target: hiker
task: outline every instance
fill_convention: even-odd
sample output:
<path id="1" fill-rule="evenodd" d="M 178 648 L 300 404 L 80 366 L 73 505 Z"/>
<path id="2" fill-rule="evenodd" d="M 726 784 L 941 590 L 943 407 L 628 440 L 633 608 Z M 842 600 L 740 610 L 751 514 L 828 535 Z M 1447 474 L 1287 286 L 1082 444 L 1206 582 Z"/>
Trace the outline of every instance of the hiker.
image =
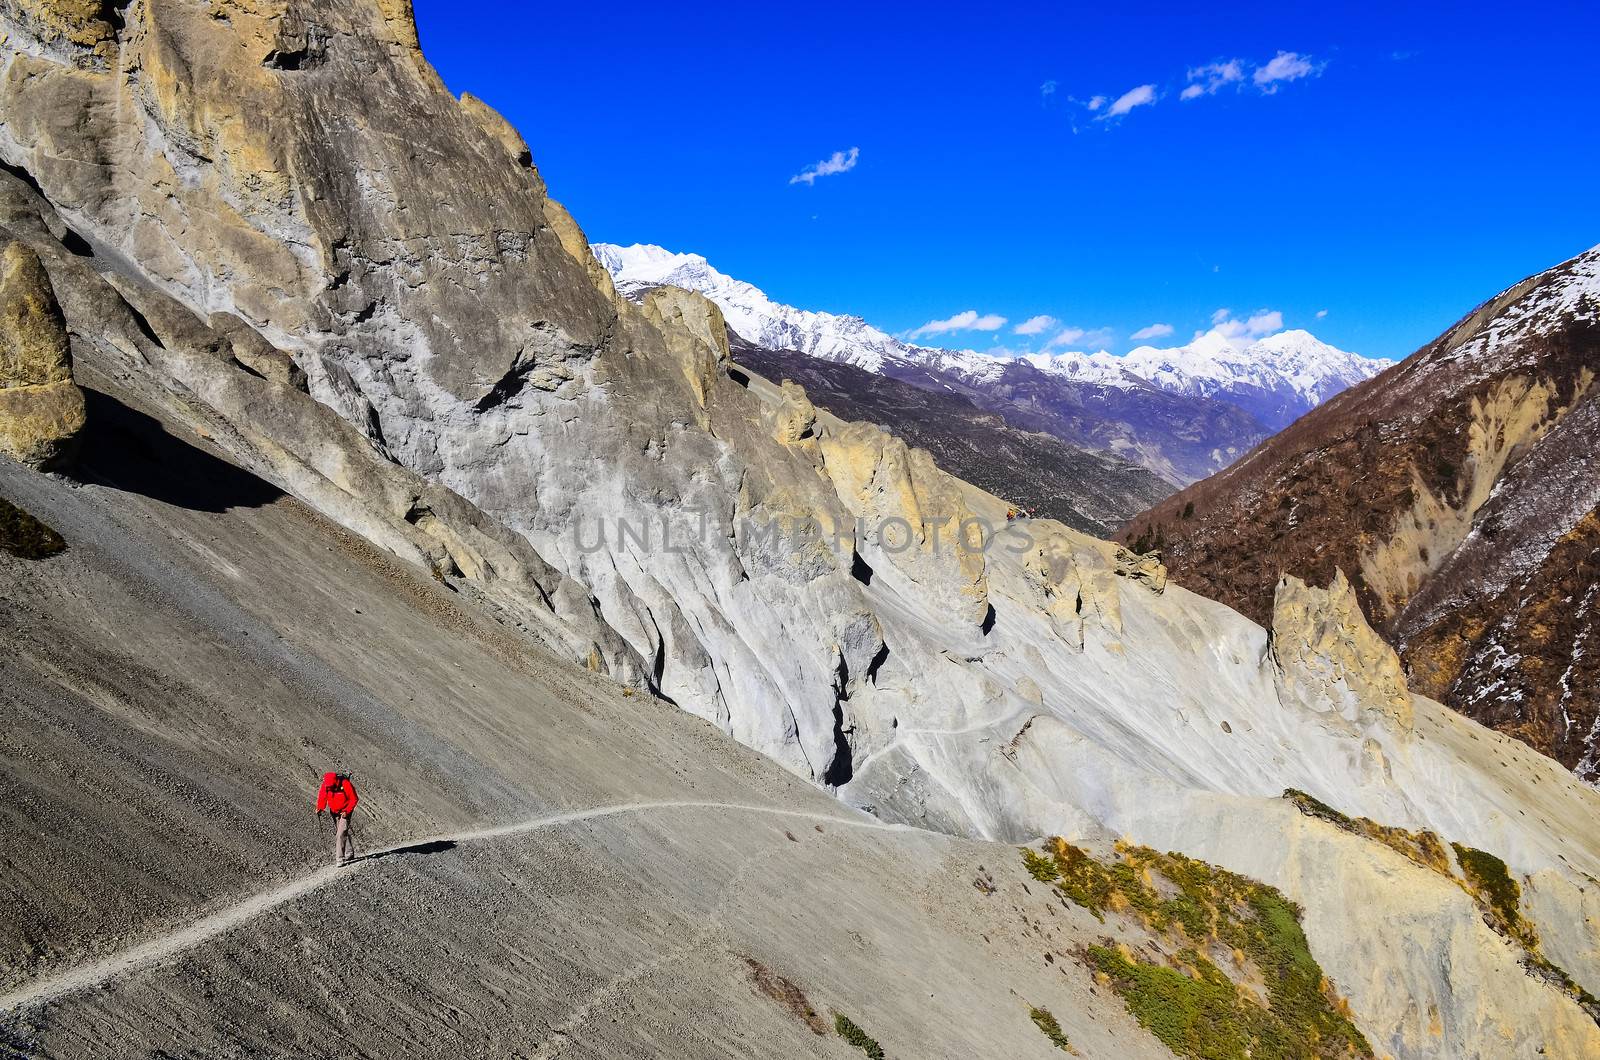
<path id="1" fill-rule="evenodd" d="M 334 856 L 335 866 L 342 866 L 354 858 L 353 840 L 350 834 L 350 820 L 359 800 L 351 778 L 346 773 L 326 772 L 317 795 L 316 812 L 319 816 L 325 812 L 331 813 L 336 822 L 334 844 Z"/>

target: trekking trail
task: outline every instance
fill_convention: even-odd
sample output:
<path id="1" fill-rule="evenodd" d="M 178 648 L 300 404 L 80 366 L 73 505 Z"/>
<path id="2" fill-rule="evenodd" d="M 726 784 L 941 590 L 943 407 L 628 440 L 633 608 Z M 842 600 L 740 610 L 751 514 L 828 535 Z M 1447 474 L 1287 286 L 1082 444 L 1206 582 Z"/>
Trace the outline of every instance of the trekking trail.
<path id="1" fill-rule="evenodd" d="M 887 824 L 868 817 L 855 818 L 769 806 L 708 801 L 647 801 L 616 804 L 544 815 L 509 824 L 460 833 L 414 839 L 366 852 L 345 868 L 329 866 L 277 888 L 259 893 L 202 917 L 188 925 L 104 958 L 19 988 L 0 998 L 0 1014 L 51 1001 L 158 963 L 211 940 L 280 905 L 317 891 L 342 873 L 379 857 L 441 842 L 462 843 L 506 837 L 582 821 L 659 810 L 684 809 L 726 810 L 834 823 L 841 826 L 875 830 L 925 832 L 902 825 Z"/>

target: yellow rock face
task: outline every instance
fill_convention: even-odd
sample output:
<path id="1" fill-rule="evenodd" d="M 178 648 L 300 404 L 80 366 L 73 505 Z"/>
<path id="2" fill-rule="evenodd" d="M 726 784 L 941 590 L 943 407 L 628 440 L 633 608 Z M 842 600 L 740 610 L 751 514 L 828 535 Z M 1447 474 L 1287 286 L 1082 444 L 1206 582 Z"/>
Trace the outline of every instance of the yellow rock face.
<path id="1" fill-rule="evenodd" d="M 32 466 L 43 468 L 63 462 L 85 421 L 84 397 L 72 379 L 70 352 L 65 323 L 47 275 L 35 253 L 21 242 L 9 241 L 0 252 L 0 452 Z"/>
<path id="2" fill-rule="evenodd" d="M 1070 647 L 1082 651 L 1086 637 L 1086 623 L 1095 622 L 1104 630 L 1104 645 L 1112 648 L 1122 633 L 1121 579 L 1138 578 L 1158 592 L 1165 588 L 1165 568 L 1153 557 L 1138 557 L 1124 549 L 1061 529 L 1041 533 L 1036 526 L 1032 532 L 1036 545 L 1024 559 L 1024 569 L 1045 611 L 1053 618 L 1060 636 Z M 1154 584 L 1159 574 L 1159 588 Z"/>
<path id="3" fill-rule="evenodd" d="M 80 66 L 105 66 L 116 52 L 116 32 L 107 16 L 110 6 L 102 0 L 22 0 L 17 3 L 6 5 L 7 13 L 28 23 L 41 40 L 66 44 L 85 50 L 78 53 Z"/>
<path id="4" fill-rule="evenodd" d="M 459 101 L 462 111 L 505 148 L 507 153 L 517 165 L 527 169 L 543 192 L 544 186 L 532 161 L 531 151 L 521 134 L 501 115 L 481 99 L 469 93 L 463 93 Z"/>
<path id="5" fill-rule="evenodd" d="M 63 317 L 46 272 L 35 253 L 20 241 L 7 241 L 0 253 L 0 388 L 39 386 L 71 380 L 69 344 Z"/>
<path id="6" fill-rule="evenodd" d="M 962 623 L 982 624 L 989 610 L 987 574 L 980 529 L 956 481 L 937 468 L 929 452 L 908 447 L 903 441 L 871 424 L 851 423 L 823 433 L 820 441 L 826 469 L 845 508 L 864 523 L 868 539 L 904 574 L 920 584 L 943 592 L 950 614 Z"/>
<path id="7" fill-rule="evenodd" d="M 1368 625 L 1355 593 L 1341 570 L 1326 590 L 1316 589 L 1289 575 L 1280 581 L 1275 599 L 1271 647 L 1286 685 L 1298 691 L 1308 703 L 1329 705 L 1339 713 L 1348 702 L 1377 707 L 1408 732 L 1414 725 L 1414 709 L 1398 654 Z"/>
<path id="8" fill-rule="evenodd" d="M 704 408 L 721 369 L 729 360 L 727 326 L 719 307 L 700 294 L 669 286 L 654 288 L 647 293 L 641 307 L 646 318 L 659 327 L 669 352 L 675 357 L 700 407 Z"/>
<path id="9" fill-rule="evenodd" d="M 790 380 L 784 380 L 779 387 L 784 401 L 774 414 L 774 436 L 780 443 L 792 447 L 816 447 L 817 410 L 802 386 Z"/>

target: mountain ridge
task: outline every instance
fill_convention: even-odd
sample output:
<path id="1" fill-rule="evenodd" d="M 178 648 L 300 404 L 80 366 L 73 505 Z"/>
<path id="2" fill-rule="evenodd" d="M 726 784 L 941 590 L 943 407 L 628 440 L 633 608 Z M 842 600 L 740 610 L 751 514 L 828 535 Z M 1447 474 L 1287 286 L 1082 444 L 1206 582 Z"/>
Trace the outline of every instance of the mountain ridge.
<path id="1" fill-rule="evenodd" d="M 511 126 L 478 100 L 453 97 L 422 55 L 404 2 L 369 0 L 65 7 L 18 0 L 32 15 L 0 37 L 0 225 L 40 256 L 90 395 L 85 463 L 106 481 L 77 486 L 0 461 L 5 492 L 67 538 L 67 551 L 40 564 L 3 556 L 8 682 L 26 713 L 7 733 L 4 879 L 23 915 L 0 920 L 7 994 L 54 964 L 197 919 L 226 894 L 309 861 L 304 777 L 333 758 L 355 762 L 388 844 L 643 798 L 749 802 L 751 788 L 812 807 L 832 796 L 904 829 L 846 836 L 715 817 L 601 822 L 481 848 L 381 858 L 355 869 L 370 902 L 317 892 L 163 967 L 0 1021 L 0 1040 L 73 1054 L 221 1050 L 316 1052 L 364 1035 L 385 1055 L 423 1054 L 447 1032 L 465 1048 L 594 1056 L 800 1054 L 814 1033 L 750 990 L 747 958 L 827 987 L 823 1002 L 913 1056 L 913 1043 L 1055 1055 L 1016 1005 L 1049 982 L 1096 1055 L 1162 1054 L 1116 992 L 1135 976 L 1223 993 L 1232 953 L 1148 948 L 1137 916 L 1076 901 L 1015 849 L 1049 835 L 1069 871 L 1075 849 L 1176 851 L 1279 890 L 1270 911 L 1319 1006 L 1338 998 L 1365 1039 L 1397 1057 L 1595 1053 L 1600 1031 L 1568 983 L 1600 984 L 1594 929 L 1600 795 L 1535 753 L 1410 691 L 1350 595 L 1283 578 L 1267 626 L 1171 582 L 1161 562 L 1046 519 L 1006 521 L 1006 503 L 880 427 L 820 410 L 801 388 L 732 366 L 726 317 L 708 298 L 667 285 L 623 299 Z M 1443 856 L 1427 865 L 1356 827 L 1360 818 L 1431 837 Z M 1494 896 L 1520 895 L 1492 921 L 1462 872 L 1499 864 Z M 1102 983 L 1073 954 L 1108 937 L 1129 941 Z M 352 951 L 383 989 L 344 990 Z M 1007 907 L 1020 915 L 1001 936 L 982 918 Z M 1165 907 L 1153 877 L 1133 896 Z"/>
<path id="2" fill-rule="evenodd" d="M 735 334 L 730 344 L 734 362 L 776 381 L 802 384 L 810 401 L 845 420 L 863 420 L 884 426 L 911 445 L 931 452 L 942 468 L 1043 518 L 1054 519 L 1097 537 L 1110 537 L 1126 520 L 1172 492 L 1172 485 L 1140 465 L 1063 442 L 1047 431 L 1026 428 L 1027 418 L 1014 413 L 1010 419 L 981 407 L 965 394 L 949 389 L 918 386 L 847 363 L 792 352 L 771 350 L 748 343 Z"/>
<path id="3" fill-rule="evenodd" d="M 770 349 L 794 351 L 851 364 L 879 374 L 892 374 L 914 365 L 979 387 L 1004 373 L 1007 361 L 1021 360 L 1044 373 L 1077 383 L 1131 389 L 1147 386 L 1177 394 L 1228 401 L 1257 416 L 1273 431 L 1350 385 L 1374 375 L 1394 362 L 1361 357 L 1338 349 L 1299 329 L 1252 337 L 1244 346 L 1215 326 L 1183 346 L 1164 348 L 1142 345 L 1119 357 L 1104 351 L 992 355 L 973 350 L 953 350 L 908 343 L 857 316 L 811 311 L 777 303 L 754 285 L 721 273 L 699 254 L 677 253 L 649 244 L 620 245 L 596 243 L 592 251 L 625 296 L 665 283 L 700 292 L 717 304 L 734 330 L 751 343 Z"/>
<path id="4" fill-rule="evenodd" d="M 1164 501 L 1123 528 L 1121 539 L 1162 548 L 1176 577 L 1253 615 L 1264 615 L 1278 571 L 1323 581 L 1341 567 L 1356 584 L 1362 605 L 1403 655 L 1414 683 L 1426 692 L 1555 756 L 1592 782 L 1600 777 L 1600 718 L 1595 715 L 1593 594 L 1600 485 L 1591 459 L 1600 431 L 1592 383 L 1600 368 L 1600 248 L 1595 248 L 1499 292 L 1379 379 L 1348 390 L 1262 446 L 1239 464 Z"/>
<path id="5" fill-rule="evenodd" d="M 612 279 L 620 296 L 636 301 L 664 287 L 709 289 L 723 300 L 717 304 L 733 334 L 766 350 L 800 347 L 800 353 L 835 360 L 921 388 L 963 395 L 1019 429 L 1047 433 L 1075 447 L 1139 463 L 1177 487 L 1221 468 L 1269 433 L 1255 417 L 1231 403 L 1167 392 L 1125 376 L 1116 386 L 1099 379 L 1082 381 L 1060 372 L 1045 372 L 1023 359 L 991 357 L 973 352 L 911 346 L 857 318 L 835 317 L 771 303 L 758 289 L 712 270 L 699 255 L 678 255 L 655 247 L 629 255 L 626 249 L 604 246 L 593 259 L 603 271 L 618 270 Z"/>

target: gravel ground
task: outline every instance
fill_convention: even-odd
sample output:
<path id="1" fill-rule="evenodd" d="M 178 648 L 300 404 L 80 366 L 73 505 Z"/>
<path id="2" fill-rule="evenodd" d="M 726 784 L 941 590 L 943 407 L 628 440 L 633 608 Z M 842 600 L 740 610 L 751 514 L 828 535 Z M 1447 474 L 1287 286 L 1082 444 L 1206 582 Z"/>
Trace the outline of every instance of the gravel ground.
<path id="1" fill-rule="evenodd" d="M 1013 849 L 876 825 L 671 705 L 635 695 L 552 657 L 461 595 L 403 566 L 126 404 L 128 395 L 96 394 L 97 426 L 77 483 L 0 463 L 0 494 L 61 532 L 69 550 L 41 561 L 0 558 L 0 905 L 0 1052 L 41 1057 L 859 1056 L 771 995 L 778 978 L 796 985 L 828 1026 L 838 1010 L 879 1038 L 890 1056 L 1059 1056 L 1028 1019 L 1029 1004 L 1048 1005 L 1085 1056 L 1162 1055 L 1070 953 L 1107 929 L 1030 888 Z M 317 776 L 335 765 L 352 771 L 363 794 L 357 840 L 372 855 L 337 873 L 326 869 L 330 843 L 310 812 Z"/>

